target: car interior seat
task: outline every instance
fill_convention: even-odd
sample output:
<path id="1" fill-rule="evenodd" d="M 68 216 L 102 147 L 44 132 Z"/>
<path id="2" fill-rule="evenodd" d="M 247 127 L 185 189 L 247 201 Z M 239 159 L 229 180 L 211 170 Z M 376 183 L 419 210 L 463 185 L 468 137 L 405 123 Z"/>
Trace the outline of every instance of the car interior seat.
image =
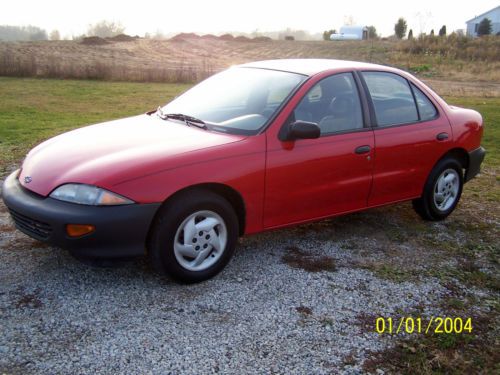
<path id="1" fill-rule="evenodd" d="M 361 127 L 362 125 L 357 116 L 360 112 L 359 108 L 359 102 L 356 102 L 356 93 L 350 83 L 342 75 L 334 78 L 329 82 L 325 82 L 323 92 L 329 101 L 325 115 L 321 119 L 318 124 L 322 134 L 337 132 Z"/>

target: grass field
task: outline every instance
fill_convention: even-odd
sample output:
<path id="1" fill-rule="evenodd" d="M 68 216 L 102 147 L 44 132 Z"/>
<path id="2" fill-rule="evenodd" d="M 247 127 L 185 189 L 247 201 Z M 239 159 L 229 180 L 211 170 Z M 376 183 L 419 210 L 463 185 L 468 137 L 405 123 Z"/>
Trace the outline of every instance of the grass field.
<path id="1" fill-rule="evenodd" d="M 169 101 L 191 86 L 184 84 L 135 83 L 38 79 L 27 78 L 23 79 L 0 77 L 0 168 L 4 171 L 14 163 L 18 162 L 30 148 L 42 141 L 65 131 L 97 122 L 143 113 Z M 500 98 L 450 97 L 446 100 L 451 104 L 476 109 L 482 114 L 486 125 L 485 129 L 484 144 L 488 151 L 486 162 L 487 167 L 498 167 L 500 163 L 498 152 L 500 137 Z"/>
<path id="2" fill-rule="evenodd" d="M 143 113 L 169 101 L 183 91 L 187 89 L 189 85 L 178 84 L 132 83 L 118 83 L 91 81 L 50 80 L 42 79 L 21 79 L 0 77 L 0 173 L 5 173 L 13 164 L 18 163 L 30 148 L 44 140 L 65 131 L 86 125 L 99 122 Z"/>
<path id="3" fill-rule="evenodd" d="M 386 242 L 387 259 L 380 263 L 368 262 L 354 265 L 374 272 L 378 277 L 395 282 L 415 281 L 420 277 L 435 277 L 450 291 L 449 297 L 443 300 L 441 308 L 451 316 L 474 316 L 476 330 L 473 336 L 447 334 L 399 341 L 392 349 L 374 355 L 365 365 L 365 370 L 374 373 L 377 368 L 386 368 L 391 373 L 425 374 L 446 373 L 493 373 L 498 370 L 498 318 L 500 310 L 498 295 L 500 289 L 499 268 L 499 237 L 500 165 L 499 149 L 500 138 L 500 97 L 446 97 L 448 103 L 475 109 L 483 115 L 485 126 L 483 144 L 488 151 L 481 175 L 466 185 L 461 203 L 454 214 L 442 223 L 429 224 L 418 220 L 410 210 L 401 210 L 399 206 L 392 206 L 361 214 L 350 215 L 336 219 L 339 231 L 330 233 L 318 224 L 318 235 L 339 235 L 351 220 L 363 223 L 361 230 L 356 223 L 357 232 L 367 237 L 377 232 Z M 168 101 L 190 86 L 174 84 L 118 83 L 87 81 L 5 78 L 0 77 L 0 177 L 17 167 L 25 154 L 34 145 L 56 134 L 88 124 L 143 113 Z M 418 257 L 408 262 L 408 248 L 418 249 Z M 359 251 L 363 245 L 353 241 L 344 245 Z"/>

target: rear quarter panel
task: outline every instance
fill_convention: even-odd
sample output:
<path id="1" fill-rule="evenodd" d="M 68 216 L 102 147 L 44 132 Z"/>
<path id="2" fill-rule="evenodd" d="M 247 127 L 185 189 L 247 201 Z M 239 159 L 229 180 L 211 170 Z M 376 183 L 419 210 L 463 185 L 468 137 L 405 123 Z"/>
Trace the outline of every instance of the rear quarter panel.
<path id="1" fill-rule="evenodd" d="M 453 106 L 448 106 L 448 117 L 449 117 L 453 132 L 453 139 L 456 147 L 463 148 L 469 152 L 480 147 L 484 129 L 482 116 L 476 111 Z"/>

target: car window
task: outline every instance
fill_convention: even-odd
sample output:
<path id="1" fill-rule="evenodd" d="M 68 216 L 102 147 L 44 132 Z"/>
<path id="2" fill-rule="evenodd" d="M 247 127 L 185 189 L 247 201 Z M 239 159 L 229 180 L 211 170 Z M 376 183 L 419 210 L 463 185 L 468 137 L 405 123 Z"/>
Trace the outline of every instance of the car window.
<path id="1" fill-rule="evenodd" d="M 179 113 L 198 118 L 206 122 L 209 129 L 229 133 L 250 135 L 255 134 L 271 120 L 273 116 L 290 95 L 307 77 L 299 74 L 272 70 L 240 67 L 241 68 L 232 68 L 214 75 L 190 89 L 162 108 L 163 113 Z"/>
<path id="2" fill-rule="evenodd" d="M 415 97 L 417 103 L 421 121 L 426 121 L 434 119 L 438 114 L 437 110 L 433 104 L 423 92 L 414 85 L 412 83 L 412 87 Z"/>
<path id="3" fill-rule="evenodd" d="M 312 87 L 304 97 L 294 111 L 294 117 L 295 121 L 299 120 L 317 123 L 320 128 L 322 135 L 363 128 L 363 120 L 360 100 L 356 84 L 351 73 L 344 73 L 331 76 L 322 80 Z"/>
<path id="4" fill-rule="evenodd" d="M 316 85 L 310 90 L 309 91 L 307 95 L 309 102 L 316 102 L 320 100 L 322 95 L 322 92 L 320 84 Z"/>
<path id="5" fill-rule="evenodd" d="M 398 75 L 392 73 L 378 72 L 362 72 L 363 76 L 369 91 L 374 107 L 377 124 L 381 127 L 409 123 L 418 122 L 418 114 L 414 99 L 409 85 L 407 80 Z"/>

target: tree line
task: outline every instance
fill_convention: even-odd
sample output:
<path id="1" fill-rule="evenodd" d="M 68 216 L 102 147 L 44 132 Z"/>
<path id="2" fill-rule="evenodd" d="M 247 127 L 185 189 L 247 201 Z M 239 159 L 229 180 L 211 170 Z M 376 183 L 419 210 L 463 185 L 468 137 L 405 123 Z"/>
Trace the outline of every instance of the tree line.
<path id="1" fill-rule="evenodd" d="M 48 35 L 46 30 L 40 28 L 35 26 L 16 26 L 0 25 L 0 41 L 33 41 L 48 40 Z"/>
<path id="2" fill-rule="evenodd" d="M 478 25 L 477 31 L 477 35 L 480 36 L 490 35 L 492 32 L 492 23 L 490 19 L 484 18 Z M 394 27 L 395 35 L 398 39 L 402 39 L 406 36 L 407 28 L 407 23 L 405 19 L 400 17 Z M 447 32 L 446 25 L 443 25 L 440 29 L 438 33 L 439 36 L 446 36 Z M 408 39 L 413 39 L 413 31 L 411 28 L 408 33 Z M 436 36 L 433 28 L 430 33 L 431 36 Z"/>
<path id="3" fill-rule="evenodd" d="M 402 39 L 406 37 L 409 39 L 413 39 L 414 35 L 412 29 L 409 30 L 407 35 L 408 26 L 406 21 L 403 17 L 399 18 L 394 26 L 394 34 L 398 39 Z M 478 36 L 490 35 L 493 29 L 491 19 L 485 18 L 478 24 L 477 33 Z M 368 26 L 368 39 L 379 39 L 375 26 Z M 331 35 L 337 33 L 337 29 L 332 29 L 330 30 L 325 30 L 323 33 L 323 40 L 330 40 Z M 442 37 L 447 35 L 447 29 L 445 24 L 438 30 L 438 35 Z M 436 36 L 433 28 L 430 33 L 431 36 Z"/>
<path id="4" fill-rule="evenodd" d="M 54 30 L 49 33 L 45 30 L 36 26 L 20 26 L 0 25 L 0 41 L 32 41 L 55 40 L 60 40 L 61 36 L 59 30 Z M 78 39 L 87 36 L 96 36 L 104 38 L 111 37 L 124 33 L 125 27 L 119 23 L 105 21 L 101 21 L 88 26 L 86 34 L 77 36 L 73 36 L 73 39 Z"/>
<path id="5" fill-rule="evenodd" d="M 34 26 L 18 26 L 0 25 L 0 41 L 28 41 L 57 40 L 62 39 L 58 30 L 53 30 L 49 35 L 45 29 Z M 76 37 L 78 39 L 87 36 L 97 36 L 102 38 L 111 37 L 124 33 L 125 27 L 121 24 L 104 20 L 88 26 L 87 33 Z M 407 22 L 402 16 L 397 21 L 394 27 L 395 36 L 399 39 L 407 38 L 411 40 L 414 36 L 412 28 L 407 32 Z M 478 24 L 477 33 L 478 36 L 489 35 L 492 33 L 492 23 L 490 19 L 485 18 Z M 380 38 L 374 25 L 367 26 L 368 32 L 368 39 L 372 40 Z M 324 40 L 330 40 L 331 35 L 338 32 L 334 29 L 324 31 L 322 36 Z M 447 32 L 446 25 L 443 25 L 438 32 L 438 36 L 446 36 Z M 431 30 L 430 35 L 435 36 L 434 30 Z M 288 29 L 285 31 L 291 34 L 291 30 Z M 294 39 L 298 36 L 293 35 Z"/>

